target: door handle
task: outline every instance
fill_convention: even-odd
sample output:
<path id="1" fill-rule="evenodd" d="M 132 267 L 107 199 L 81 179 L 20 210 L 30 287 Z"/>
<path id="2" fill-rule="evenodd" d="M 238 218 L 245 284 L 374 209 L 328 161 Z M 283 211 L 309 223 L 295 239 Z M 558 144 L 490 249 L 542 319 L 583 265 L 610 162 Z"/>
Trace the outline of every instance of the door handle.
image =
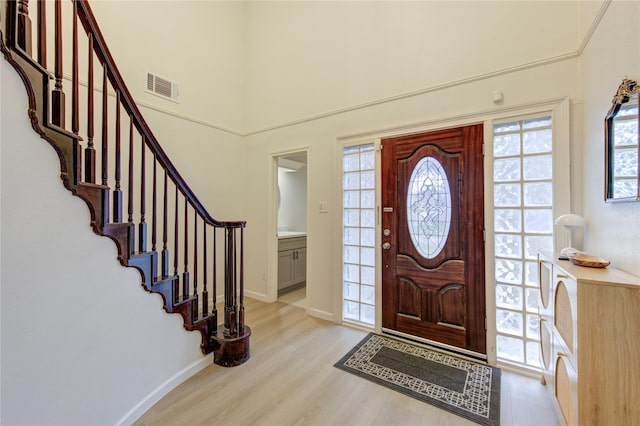
<path id="1" fill-rule="evenodd" d="M 382 244 L 382 248 L 386 250 L 389 250 L 391 246 L 392 245 L 388 242 L 386 242 Z"/>

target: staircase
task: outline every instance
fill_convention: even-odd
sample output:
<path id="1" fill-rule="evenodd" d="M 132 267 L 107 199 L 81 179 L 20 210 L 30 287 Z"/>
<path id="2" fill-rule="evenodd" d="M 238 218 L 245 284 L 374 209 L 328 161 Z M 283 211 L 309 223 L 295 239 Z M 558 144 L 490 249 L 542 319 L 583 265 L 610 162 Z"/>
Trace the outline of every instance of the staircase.
<path id="1" fill-rule="evenodd" d="M 54 148 L 59 158 L 62 182 L 68 190 L 85 201 L 90 213 L 92 229 L 96 234 L 109 237 L 118 247 L 118 259 L 123 266 L 136 268 L 140 272 L 142 284 L 147 291 L 162 295 L 166 312 L 181 314 L 186 330 L 200 332 L 202 353 L 214 353 L 214 363 L 224 366 L 240 365 L 248 359 L 251 330 L 244 322 L 244 222 L 218 221 L 209 214 L 169 159 L 142 116 L 115 64 L 87 0 L 43 1 L 13 0 L 6 3 L 6 10 L 0 10 L 0 50 L 24 82 L 28 98 L 28 113 L 33 129 Z M 217 298 L 224 298 L 222 321 L 218 324 Z M 63 65 L 71 63 L 70 77 L 64 74 Z M 47 63 L 50 56 L 54 58 L 53 68 Z"/>

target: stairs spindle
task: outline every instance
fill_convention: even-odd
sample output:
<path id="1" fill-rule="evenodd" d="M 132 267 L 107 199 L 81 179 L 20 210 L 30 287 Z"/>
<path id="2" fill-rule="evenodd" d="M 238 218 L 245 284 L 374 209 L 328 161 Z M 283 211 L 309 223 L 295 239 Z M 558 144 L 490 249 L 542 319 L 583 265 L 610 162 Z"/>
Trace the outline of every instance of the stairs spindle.
<path id="1" fill-rule="evenodd" d="M 94 146 L 94 68 L 93 37 L 90 33 L 88 36 L 88 78 L 87 101 L 87 136 L 88 140 L 86 149 L 85 150 L 85 182 L 92 183 L 96 183 L 96 154 Z M 44 8 L 44 2 L 40 2 L 40 8 Z M 43 55 L 46 57 L 46 50 Z"/>
<path id="2" fill-rule="evenodd" d="M 169 252 L 167 247 L 168 231 L 168 173 L 166 168 L 164 172 L 163 205 L 163 235 L 162 264 L 162 276 L 165 277 L 169 276 Z"/>
<path id="3" fill-rule="evenodd" d="M 225 334 L 232 336 L 236 335 L 237 331 L 236 322 L 236 297 L 235 274 L 235 236 L 233 228 L 226 228 L 227 233 L 227 237 L 225 241 L 225 319 L 224 323 L 225 329 Z"/>
<path id="4" fill-rule="evenodd" d="M 185 195 L 184 210 L 184 268 L 182 276 L 183 279 L 182 284 L 182 290 L 183 299 L 187 299 L 189 296 L 189 284 L 188 257 L 188 234 L 188 200 Z"/>
<path id="5" fill-rule="evenodd" d="M 102 148 L 101 152 L 102 174 L 101 178 L 102 185 L 106 187 L 108 184 L 108 104 L 107 67 L 104 63 L 103 70 L 102 97 Z M 105 189 L 102 193 L 103 197 L 102 202 L 103 207 L 102 212 L 101 224 L 104 225 L 109 223 L 109 208 L 110 204 L 109 195 L 109 191 Z M 58 0 L 55 4 L 59 4 Z"/>
<path id="6" fill-rule="evenodd" d="M 212 303 L 213 307 L 212 309 L 212 313 L 215 318 L 215 322 L 217 325 L 217 266 L 217 262 L 216 258 L 217 250 L 216 243 L 217 245 L 217 228 L 213 226 L 213 263 L 212 278 L 213 276 L 212 285 Z"/>
<path id="7" fill-rule="evenodd" d="M 63 45 L 62 22 L 62 4 L 61 0 L 56 0 L 55 3 L 55 63 L 54 67 L 55 83 L 55 88 L 52 92 L 52 115 L 51 120 L 54 125 L 63 128 L 65 127 L 65 95 L 63 91 L 63 86 L 62 82 L 63 76 Z"/>
<path id="8" fill-rule="evenodd" d="M 102 170 L 101 181 L 102 185 L 107 186 L 108 184 L 108 108 L 108 104 L 107 69 L 105 64 L 103 68 L 102 98 L 102 150 L 101 154 Z"/>
<path id="9" fill-rule="evenodd" d="M 46 19 L 46 1 L 38 1 L 37 29 L 38 41 L 38 62 L 45 70 L 47 66 L 47 57 L 46 34 L 47 30 Z"/>
<path id="10" fill-rule="evenodd" d="M 129 152 L 128 175 L 128 222 L 133 224 L 134 198 L 134 134 L 133 117 L 130 117 L 129 138 Z"/>
<path id="11" fill-rule="evenodd" d="M 139 252 L 142 253 L 146 252 L 147 246 L 147 226 L 145 217 L 146 213 L 146 141 L 143 135 L 141 146 L 141 164 L 140 171 L 141 169 L 140 194 L 140 210 L 141 214 L 139 228 Z"/>
<path id="12" fill-rule="evenodd" d="M 79 132 L 79 69 L 78 46 L 78 19 L 77 2 L 73 0 L 72 33 L 72 108 L 71 127 L 73 133 L 77 135 Z"/>
<path id="13" fill-rule="evenodd" d="M 198 217 L 197 212 L 194 208 L 194 230 L 193 235 L 194 253 L 193 260 L 194 258 L 193 269 L 193 296 L 194 300 L 193 303 L 194 307 L 193 312 L 193 320 L 197 322 L 198 316 L 198 288 L 197 290 L 198 282 L 198 240 L 197 227 Z"/>
<path id="14" fill-rule="evenodd" d="M 156 251 L 157 227 L 157 158 L 154 152 L 153 159 L 153 165 L 152 192 L 152 246 L 151 251 L 154 252 Z"/>
<path id="15" fill-rule="evenodd" d="M 179 297 L 178 299 L 179 292 L 178 266 L 179 258 L 179 251 L 178 253 L 179 245 L 179 206 L 178 187 L 176 184 L 175 191 L 174 218 L 174 275 L 176 278 L 174 282 L 174 304 L 179 302 Z"/>
<path id="16" fill-rule="evenodd" d="M 240 304 L 238 310 L 238 330 L 241 334 L 244 330 L 244 227 L 240 227 L 240 249 L 239 254 L 240 258 L 239 279 L 239 302 Z"/>
<path id="17" fill-rule="evenodd" d="M 32 52 L 32 27 L 30 17 L 29 18 L 28 0 L 21 0 L 18 1 L 17 44 L 22 49 L 31 57 Z"/>
<path id="18" fill-rule="evenodd" d="M 208 278 L 207 273 L 208 266 L 207 263 L 207 227 L 206 222 L 203 222 L 203 284 L 202 307 L 202 313 L 203 317 L 208 315 L 208 301 L 207 278 Z"/>
<path id="19" fill-rule="evenodd" d="M 123 215 L 122 200 L 123 202 L 121 187 L 121 119 L 120 96 L 120 91 L 116 91 L 116 107 L 115 130 L 115 185 L 113 205 L 113 221 L 117 223 L 122 223 L 122 213 Z"/>

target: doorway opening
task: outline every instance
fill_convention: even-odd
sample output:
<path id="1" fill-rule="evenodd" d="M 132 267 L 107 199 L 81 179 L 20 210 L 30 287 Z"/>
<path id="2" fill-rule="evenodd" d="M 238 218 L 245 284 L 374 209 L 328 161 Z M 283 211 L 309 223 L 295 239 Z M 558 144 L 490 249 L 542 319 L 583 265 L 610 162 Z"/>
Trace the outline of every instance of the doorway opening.
<path id="1" fill-rule="evenodd" d="M 307 207 L 307 151 L 288 154 L 276 157 L 277 167 L 277 203 L 277 235 L 278 239 L 277 250 L 277 297 L 279 301 L 301 307 L 306 308 Z"/>

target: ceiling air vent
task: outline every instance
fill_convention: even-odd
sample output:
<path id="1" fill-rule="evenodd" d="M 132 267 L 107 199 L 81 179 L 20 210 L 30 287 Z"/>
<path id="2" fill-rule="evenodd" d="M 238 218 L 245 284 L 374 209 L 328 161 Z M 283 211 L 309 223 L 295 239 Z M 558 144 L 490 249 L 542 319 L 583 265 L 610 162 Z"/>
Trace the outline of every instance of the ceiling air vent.
<path id="1" fill-rule="evenodd" d="M 147 77 L 146 90 L 149 92 L 167 99 L 171 100 L 175 102 L 179 102 L 179 87 L 177 83 L 171 81 L 158 76 L 147 71 Z"/>

